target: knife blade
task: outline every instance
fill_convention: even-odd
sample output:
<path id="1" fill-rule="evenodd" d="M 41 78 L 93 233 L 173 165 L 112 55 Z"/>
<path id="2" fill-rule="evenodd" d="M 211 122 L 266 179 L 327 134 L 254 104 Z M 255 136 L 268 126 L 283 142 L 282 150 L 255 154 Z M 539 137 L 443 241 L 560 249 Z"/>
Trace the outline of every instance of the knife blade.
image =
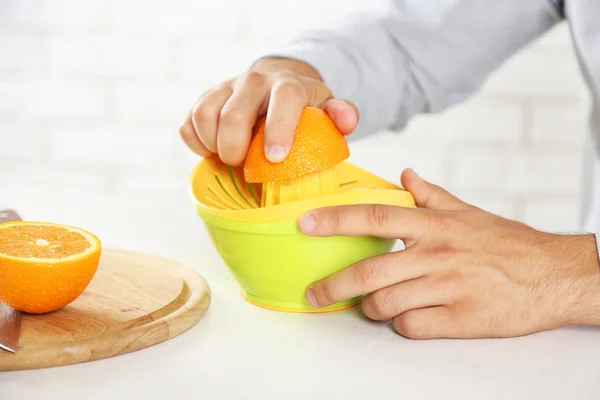
<path id="1" fill-rule="evenodd" d="M 22 313 L 0 302 L 0 348 L 8 351 L 14 353 L 17 351 L 20 336 Z M 22 219 L 15 210 L 0 210 L 0 224 L 11 221 L 17 221 Z"/>

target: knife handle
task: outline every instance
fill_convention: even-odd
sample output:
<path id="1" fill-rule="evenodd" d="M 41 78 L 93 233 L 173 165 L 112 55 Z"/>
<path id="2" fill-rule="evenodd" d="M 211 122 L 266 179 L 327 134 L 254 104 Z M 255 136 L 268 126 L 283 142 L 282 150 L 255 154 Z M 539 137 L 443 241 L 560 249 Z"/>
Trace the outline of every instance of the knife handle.
<path id="1" fill-rule="evenodd" d="M 22 219 L 18 213 L 15 210 L 9 209 L 5 210 L 0 210 L 0 224 L 2 223 L 14 221 L 21 221 Z"/>

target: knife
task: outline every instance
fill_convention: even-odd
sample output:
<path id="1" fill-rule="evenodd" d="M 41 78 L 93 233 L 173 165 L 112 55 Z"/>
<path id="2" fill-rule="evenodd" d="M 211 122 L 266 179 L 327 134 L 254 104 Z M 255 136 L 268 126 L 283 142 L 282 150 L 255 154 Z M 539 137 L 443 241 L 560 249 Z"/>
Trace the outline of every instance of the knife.
<path id="1" fill-rule="evenodd" d="M 21 328 L 21 311 L 15 310 L 0 302 L 0 348 L 15 353 L 18 347 Z M 21 220 L 20 216 L 13 210 L 0 210 L 0 224 L 11 221 L 16 221 Z"/>

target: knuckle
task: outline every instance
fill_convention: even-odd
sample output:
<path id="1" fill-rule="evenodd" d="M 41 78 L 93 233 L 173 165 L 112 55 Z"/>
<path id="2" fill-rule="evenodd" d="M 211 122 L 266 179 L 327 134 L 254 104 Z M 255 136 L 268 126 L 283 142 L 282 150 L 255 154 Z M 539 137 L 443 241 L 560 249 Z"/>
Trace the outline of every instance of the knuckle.
<path id="1" fill-rule="evenodd" d="M 294 80 L 298 79 L 298 75 L 296 73 L 289 71 L 281 71 L 279 72 L 278 72 L 274 75 L 277 80 Z"/>
<path id="2" fill-rule="evenodd" d="M 313 292 L 319 304 L 323 305 L 327 305 L 332 304 L 336 302 L 330 287 L 326 282 L 323 282 L 318 284 L 313 287 Z"/>
<path id="3" fill-rule="evenodd" d="M 354 270 L 354 279 L 357 284 L 361 287 L 366 287 L 371 286 L 371 284 L 375 279 L 377 272 L 375 267 L 372 263 L 368 262 L 361 262 Z"/>
<path id="4" fill-rule="evenodd" d="M 287 80 L 283 81 L 279 81 L 275 86 L 275 91 L 281 94 L 284 94 L 288 96 L 300 98 L 306 101 L 307 97 L 306 91 L 302 84 L 298 82 Z"/>
<path id="5" fill-rule="evenodd" d="M 445 231 L 449 229 L 451 225 L 451 221 L 449 215 L 446 213 L 441 211 L 435 210 L 431 214 L 428 220 L 429 228 L 435 231 Z"/>
<path id="6" fill-rule="evenodd" d="M 418 339 L 423 338 L 426 336 L 421 324 L 418 318 L 418 314 L 409 311 L 394 318 L 392 322 L 395 331 L 401 335 L 408 338 L 413 339 Z"/>
<path id="7" fill-rule="evenodd" d="M 224 90 L 231 91 L 232 89 L 232 87 L 235 82 L 236 78 L 235 77 L 233 78 L 227 79 L 218 84 L 214 87 L 214 89 L 220 91 Z"/>
<path id="8" fill-rule="evenodd" d="M 342 215 L 341 211 L 337 208 L 331 208 L 327 214 L 326 213 L 327 224 L 332 232 L 340 232 L 341 229 L 343 225 L 342 216 Z"/>
<path id="9" fill-rule="evenodd" d="M 273 132 L 280 133 L 283 131 L 287 131 L 289 134 L 294 135 L 294 131 L 293 126 L 290 122 L 286 115 L 281 117 L 273 118 L 269 123 L 268 131 L 264 134 L 268 137 L 272 137 L 270 136 L 273 135 Z"/>
<path id="10" fill-rule="evenodd" d="M 202 102 L 198 102 L 194 107 L 192 112 L 194 120 L 199 121 L 205 120 L 216 119 L 219 115 L 220 109 L 217 107 L 206 104 Z"/>
<path id="11" fill-rule="evenodd" d="M 198 137 L 194 129 L 188 125 L 180 127 L 180 136 L 182 140 L 187 146 L 189 148 L 197 154 L 203 157 L 210 156 L 212 153 L 202 143 L 198 144 Z"/>
<path id="12" fill-rule="evenodd" d="M 240 125 L 245 123 L 248 119 L 247 115 L 241 110 L 233 108 L 229 108 L 221 111 L 220 118 L 219 122 L 225 125 L 234 126 Z"/>
<path id="13" fill-rule="evenodd" d="M 388 222 L 389 218 L 389 214 L 388 209 L 385 205 L 378 204 L 370 205 L 367 215 L 367 222 L 371 225 L 376 227 L 384 225 Z"/>
<path id="14" fill-rule="evenodd" d="M 452 320 L 460 320 L 465 313 L 467 308 L 464 304 L 457 304 L 452 307 L 449 307 L 448 310 L 449 315 Z"/>
<path id="15" fill-rule="evenodd" d="M 179 130 L 180 136 L 184 139 L 188 138 L 194 134 L 193 128 L 186 121 L 180 125 Z"/>
<path id="16" fill-rule="evenodd" d="M 380 290 L 374 292 L 369 296 L 367 305 L 368 311 L 368 316 L 374 319 L 379 319 L 388 312 L 389 304 L 388 297 L 384 291 Z"/>
<path id="17" fill-rule="evenodd" d="M 266 79 L 264 75 L 258 72 L 254 71 L 250 71 L 243 75 L 241 79 L 241 83 L 244 85 L 260 85 L 264 84 L 265 80 Z"/>
<path id="18" fill-rule="evenodd" d="M 469 322 L 464 318 L 469 311 L 472 307 L 463 301 L 459 301 L 452 304 L 446 307 L 446 311 L 449 321 L 455 324 Z"/>
<path id="19" fill-rule="evenodd" d="M 424 206 L 429 208 L 430 207 L 435 207 L 434 204 L 439 204 L 443 201 L 443 197 L 448 193 L 441 187 L 435 184 L 431 184 L 431 189 L 426 197 L 423 201 Z"/>
<path id="20" fill-rule="evenodd" d="M 310 104 L 318 105 L 319 107 L 325 103 L 325 102 L 333 97 L 333 94 L 329 88 L 320 82 L 315 80 L 311 78 L 303 78 L 302 83 L 306 89 L 307 95 L 307 102 Z"/>

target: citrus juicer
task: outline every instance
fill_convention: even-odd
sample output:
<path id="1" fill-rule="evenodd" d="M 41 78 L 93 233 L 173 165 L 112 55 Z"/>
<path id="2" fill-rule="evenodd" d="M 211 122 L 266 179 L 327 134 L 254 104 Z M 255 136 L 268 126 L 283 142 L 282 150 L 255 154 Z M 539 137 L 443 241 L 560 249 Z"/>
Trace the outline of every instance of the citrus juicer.
<path id="1" fill-rule="evenodd" d="M 358 204 L 377 204 L 408 207 L 416 206 L 413 197 L 409 192 L 344 160 L 330 167 L 317 167 L 307 160 L 313 157 L 300 154 L 311 146 L 313 151 L 323 151 L 327 139 L 341 150 L 338 160 L 348 157 L 347 144 L 339 132 L 323 126 L 329 123 L 319 109 L 321 122 L 309 122 L 319 128 L 319 139 L 308 144 L 299 152 L 292 147 L 287 159 L 295 158 L 294 163 L 304 170 L 293 178 L 261 182 L 243 167 L 232 167 L 225 164 L 215 155 L 201 160 L 192 171 L 189 183 L 189 196 L 196 212 L 204 222 L 213 244 L 240 286 L 242 297 L 252 304 L 274 310 L 293 312 L 323 312 L 339 310 L 356 305 L 361 298 L 349 299 L 324 308 L 314 309 L 306 302 L 305 291 L 310 284 L 363 259 L 390 252 L 396 240 L 362 236 L 313 237 L 303 234 L 298 228 L 298 217 L 313 209 L 330 206 Z M 259 151 L 264 158 L 262 137 L 264 126 L 264 120 L 259 125 L 259 133 L 254 136 L 247 160 Z M 294 145 L 302 140 L 302 133 L 297 130 Z M 266 164 L 263 172 L 271 168 L 287 168 Z"/>
<path id="2" fill-rule="evenodd" d="M 415 207 L 414 199 L 410 193 L 346 161 L 335 166 L 332 171 L 337 177 L 339 191 L 335 193 L 261 207 L 263 200 L 263 189 L 260 184 L 249 184 L 244 179 L 243 168 L 226 166 L 215 156 L 201 160 L 191 172 L 189 192 L 194 209 L 204 222 L 213 243 L 241 288 L 242 296 L 250 303 L 267 308 L 284 311 L 307 312 L 318 312 L 338 310 L 355 305 L 361 299 L 352 299 L 321 309 L 314 309 L 306 303 L 304 294 L 308 285 L 360 260 L 388 252 L 394 247 L 395 240 L 370 237 L 337 236 L 333 237 L 316 237 L 304 235 L 297 227 L 297 219 L 304 213 L 313 209 L 327 206 L 357 204 L 379 204 L 408 207 Z"/>

